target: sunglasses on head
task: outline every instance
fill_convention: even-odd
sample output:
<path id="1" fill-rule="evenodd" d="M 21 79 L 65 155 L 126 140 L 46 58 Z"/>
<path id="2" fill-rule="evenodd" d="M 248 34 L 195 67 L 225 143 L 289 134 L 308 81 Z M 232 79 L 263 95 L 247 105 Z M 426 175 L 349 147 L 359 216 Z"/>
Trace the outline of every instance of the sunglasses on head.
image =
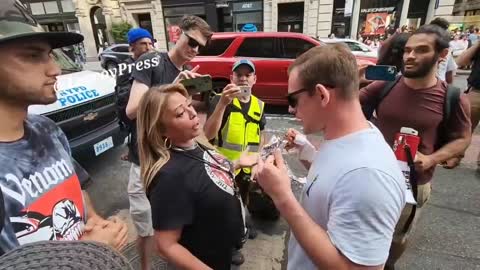
<path id="1" fill-rule="evenodd" d="M 202 48 L 205 46 L 203 45 L 202 45 L 196 40 L 187 34 L 188 33 L 183 32 L 184 34 L 188 39 L 188 45 L 192 48 L 198 48 L 196 47 Z"/>

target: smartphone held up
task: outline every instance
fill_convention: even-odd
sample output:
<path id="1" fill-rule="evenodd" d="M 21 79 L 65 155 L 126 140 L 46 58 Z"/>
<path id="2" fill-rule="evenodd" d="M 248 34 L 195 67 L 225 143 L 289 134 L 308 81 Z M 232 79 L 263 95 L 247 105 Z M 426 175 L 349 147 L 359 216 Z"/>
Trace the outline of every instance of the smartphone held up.
<path id="1" fill-rule="evenodd" d="M 251 93 L 251 87 L 249 86 L 239 86 L 240 92 L 237 96 L 238 97 L 248 97 Z"/>
<path id="2" fill-rule="evenodd" d="M 210 75 L 203 75 L 205 76 L 195 77 L 197 78 L 186 79 L 179 82 L 187 89 L 189 95 L 194 95 L 201 94 L 207 92 L 212 91 L 213 86 L 212 79 Z"/>
<path id="3" fill-rule="evenodd" d="M 383 65 L 371 65 L 366 68 L 365 73 L 365 77 L 367 80 L 371 80 L 373 81 L 377 80 L 382 81 L 394 81 L 398 73 L 397 69 L 395 66 Z"/>

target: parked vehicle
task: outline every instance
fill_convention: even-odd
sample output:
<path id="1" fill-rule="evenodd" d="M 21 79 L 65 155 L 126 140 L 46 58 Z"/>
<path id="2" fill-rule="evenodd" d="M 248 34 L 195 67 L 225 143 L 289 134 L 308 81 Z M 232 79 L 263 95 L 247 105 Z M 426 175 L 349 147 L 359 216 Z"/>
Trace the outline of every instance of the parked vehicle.
<path id="1" fill-rule="evenodd" d="M 256 65 L 257 81 L 253 89 L 253 94 L 269 104 L 278 105 L 287 105 L 286 99 L 288 78 L 287 72 L 288 68 L 295 58 L 312 47 L 322 45 L 321 41 L 306 35 L 298 33 L 284 32 L 236 32 L 234 33 L 214 33 L 208 47 L 200 50 L 199 55 L 188 64 L 193 67 L 199 65 L 200 67 L 198 72 L 202 74 L 211 74 L 213 81 L 213 87 L 216 92 L 221 92 L 225 85 L 229 83 L 233 63 L 240 58 L 248 58 Z M 355 56 L 359 59 L 369 60 L 369 58 L 359 56 Z"/>
<path id="2" fill-rule="evenodd" d="M 132 55 L 129 50 L 129 45 L 127 44 L 115 44 L 103 50 L 98 56 L 99 60 L 101 63 L 102 68 L 109 70 L 110 69 L 117 69 L 119 64 L 124 62 L 126 59 Z"/>
<path id="3" fill-rule="evenodd" d="M 377 62 L 378 55 L 378 51 L 373 49 L 372 49 L 366 45 L 358 41 L 350 39 L 321 39 L 322 42 L 331 44 L 334 43 L 342 43 L 348 46 L 354 55 L 358 56 L 375 63 Z"/>
<path id="4" fill-rule="evenodd" d="M 57 78 L 58 88 L 59 89 L 57 93 L 58 99 L 55 103 L 47 105 L 33 105 L 29 107 L 29 113 L 40 114 L 50 118 L 59 125 L 66 135 L 69 141 L 72 153 L 76 157 L 93 156 L 97 156 L 114 147 L 123 144 L 127 135 L 120 130 L 119 121 L 117 117 L 114 99 L 114 95 L 115 79 L 101 74 L 97 72 L 82 70 L 82 67 L 76 64 L 59 49 L 55 49 L 53 54 L 57 63 L 62 68 L 62 74 Z"/>

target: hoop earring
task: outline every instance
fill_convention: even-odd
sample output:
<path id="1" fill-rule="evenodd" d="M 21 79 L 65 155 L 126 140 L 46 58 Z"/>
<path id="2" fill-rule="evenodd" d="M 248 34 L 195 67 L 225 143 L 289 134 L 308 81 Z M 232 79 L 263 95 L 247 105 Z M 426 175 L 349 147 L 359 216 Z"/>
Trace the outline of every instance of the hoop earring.
<path id="1" fill-rule="evenodd" d="M 164 140 L 164 145 L 166 149 L 170 149 L 172 145 L 171 141 L 167 136 Z"/>
<path id="2" fill-rule="evenodd" d="M 54 85 L 54 91 L 57 93 L 59 91 L 58 86 L 58 81 L 56 81 Z"/>

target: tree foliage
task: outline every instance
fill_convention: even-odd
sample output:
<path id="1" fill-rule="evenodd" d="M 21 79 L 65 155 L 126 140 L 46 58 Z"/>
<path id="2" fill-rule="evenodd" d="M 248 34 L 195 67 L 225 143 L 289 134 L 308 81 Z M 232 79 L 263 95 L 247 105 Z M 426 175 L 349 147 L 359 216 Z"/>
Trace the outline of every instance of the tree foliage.
<path id="1" fill-rule="evenodd" d="M 112 35 L 116 43 L 127 43 L 127 35 L 128 31 L 132 28 L 132 25 L 127 22 L 120 22 L 122 23 L 112 24 Z"/>

